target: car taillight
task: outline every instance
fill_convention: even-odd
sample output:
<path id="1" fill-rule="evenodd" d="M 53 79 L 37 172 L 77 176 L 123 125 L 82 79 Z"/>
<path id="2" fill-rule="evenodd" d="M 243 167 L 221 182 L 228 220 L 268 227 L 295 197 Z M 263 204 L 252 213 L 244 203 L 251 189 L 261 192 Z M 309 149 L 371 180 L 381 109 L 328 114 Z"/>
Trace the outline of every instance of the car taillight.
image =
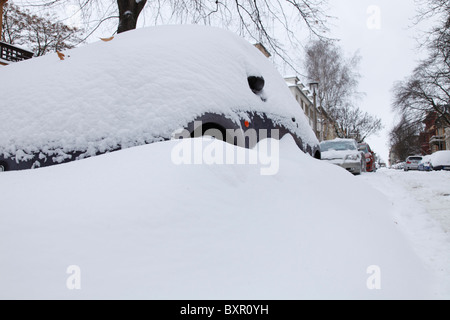
<path id="1" fill-rule="evenodd" d="M 411 162 L 409 161 L 407 161 L 407 164 L 411 164 Z"/>

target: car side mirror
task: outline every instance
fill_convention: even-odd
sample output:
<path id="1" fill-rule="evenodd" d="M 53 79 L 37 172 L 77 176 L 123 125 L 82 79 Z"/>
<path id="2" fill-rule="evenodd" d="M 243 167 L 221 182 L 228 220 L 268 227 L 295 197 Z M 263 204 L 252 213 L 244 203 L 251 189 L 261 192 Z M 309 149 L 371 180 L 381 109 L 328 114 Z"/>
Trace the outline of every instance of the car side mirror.
<path id="1" fill-rule="evenodd" d="M 249 86 L 253 93 L 257 94 L 261 92 L 263 90 L 265 83 L 265 81 L 263 77 L 255 76 L 249 76 L 248 78 L 248 82 Z"/>

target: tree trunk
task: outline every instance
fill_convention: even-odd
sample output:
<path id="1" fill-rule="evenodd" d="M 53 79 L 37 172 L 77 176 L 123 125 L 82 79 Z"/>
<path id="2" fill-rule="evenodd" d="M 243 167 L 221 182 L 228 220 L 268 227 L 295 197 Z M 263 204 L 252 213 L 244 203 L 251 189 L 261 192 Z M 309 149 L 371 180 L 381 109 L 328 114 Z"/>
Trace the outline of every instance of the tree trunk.
<path id="1" fill-rule="evenodd" d="M 4 4 L 9 0 L 0 0 L 0 41 L 2 41 L 2 32 L 3 16 L 3 8 Z"/>
<path id="2" fill-rule="evenodd" d="M 137 21 L 138 17 L 141 12 L 147 1 L 148 0 L 117 0 L 119 11 L 119 24 L 118 28 L 117 33 L 119 33 L 134 29 L 136 28 Z"/>

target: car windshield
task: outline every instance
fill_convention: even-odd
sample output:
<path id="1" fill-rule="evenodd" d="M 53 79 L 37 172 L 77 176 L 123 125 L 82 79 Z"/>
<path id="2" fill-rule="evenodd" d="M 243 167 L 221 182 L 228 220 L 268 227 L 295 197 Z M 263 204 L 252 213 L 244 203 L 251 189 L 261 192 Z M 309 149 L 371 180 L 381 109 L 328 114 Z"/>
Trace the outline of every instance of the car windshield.
<path id="1" fill-rule="evenodd" d="M 338 151 L 345 150 L 357 150 L 356 146 L 352 141 L 348 141 L 342 140 L 344 141 L 326 141 L 321 143 L 320 146 L 322 152 L 324 152 L 332 150 Z"/>
<path id="2" fill-rule="evenodd" d="M 408 160 L 411 161 L 421 161 L 422 159 L 422 157 L 409 157 Z"/>
<path id="3" fill-rule="evenodd" d="M 370 152 L 368 150 L 368 149 L 367 145 L 359 145 L 359 151 L 362 151 L 366 153 Z"/>

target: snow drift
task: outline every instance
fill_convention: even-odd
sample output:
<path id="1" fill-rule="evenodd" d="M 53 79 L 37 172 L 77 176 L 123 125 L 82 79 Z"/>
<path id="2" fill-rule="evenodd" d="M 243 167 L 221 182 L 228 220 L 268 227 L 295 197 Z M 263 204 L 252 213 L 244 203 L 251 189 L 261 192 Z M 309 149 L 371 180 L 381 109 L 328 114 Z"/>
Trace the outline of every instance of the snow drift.
<path id="1" fill-rule="evenodd" d="M 169 141 L 134 148 L 57 166 L 28 171 L 6 172 L 0 178 L 1 208 L 0 221 L 0 298 L 129 299 L 406 299 L 443 297 L 433 272 L 427 268 L 414 252 L 393 218 L 391 203 L 381 194 L 339 167 L 315 160 L 298 149 L 292 138 L 287 136 L 280 143 L 280 169 L 277 175 L 261 176 L 260 165 L 175 165 L 171 158 L 173 148 L 184 141 Z M 81 270 L 79 288 L 71 291 L 67 283 L 73 270 Z M 205 147 L 214 144 L 226 152 L 237 147 L 214 140 L 203 140 Z M 380 282 L 372 282 L 374 276 L 379 276 Z"/>

